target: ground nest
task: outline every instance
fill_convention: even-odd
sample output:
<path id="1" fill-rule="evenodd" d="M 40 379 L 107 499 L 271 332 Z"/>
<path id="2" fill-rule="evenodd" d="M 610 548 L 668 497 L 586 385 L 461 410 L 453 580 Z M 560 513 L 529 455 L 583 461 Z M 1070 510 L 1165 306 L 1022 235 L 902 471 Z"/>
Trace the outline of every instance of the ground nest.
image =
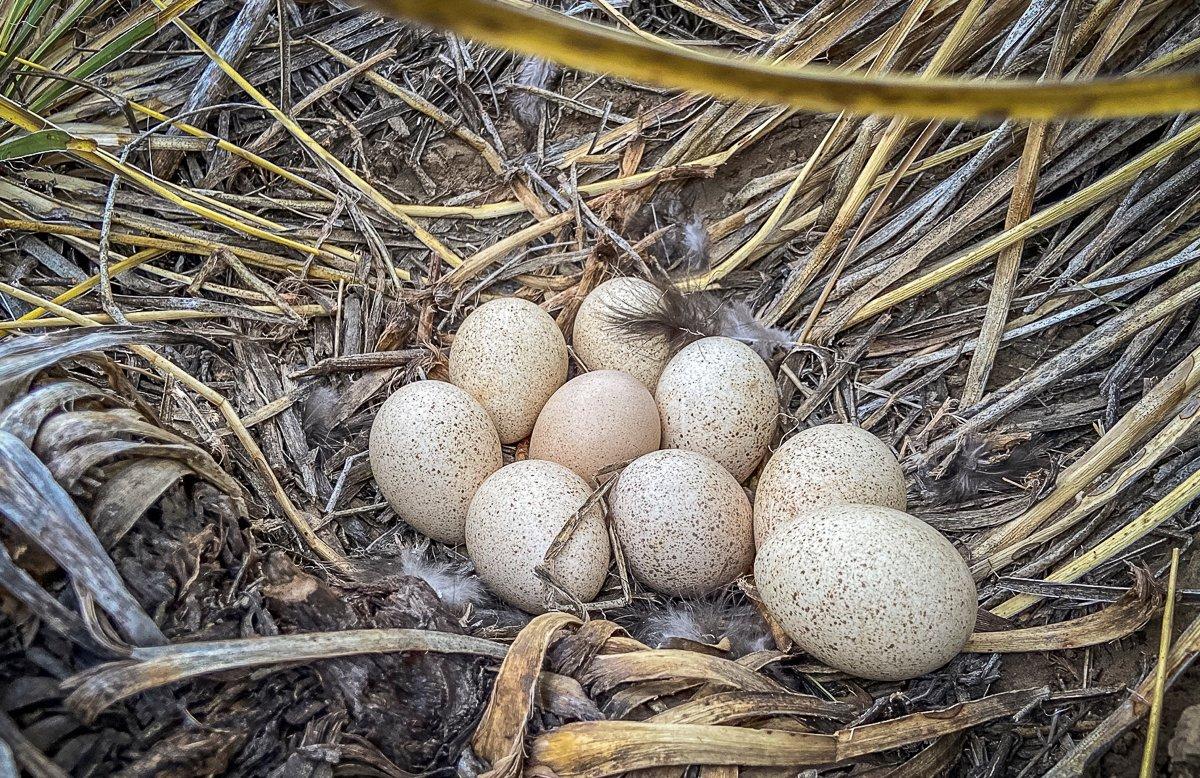
<path id="1" fill-rule="evenodd" d="M 962 123 L 812 114 L 768 105 L 731 103 L 568 70 L 406 24 L 337 0 L 154 1 L 8 2 L 0 19 L 0 301 L 0 776 L 580 775 L 1026 776 L 1200 774 L 1200 712 L 1193 659 L 1200 648 L 1200 556 L 1196 555 L 1200 298 L 1200 122 L 1187 116 L 1098 121 Z M 946 534 L 972 567 L 982 610 L 967 650 L 942 669 L 906 683 L 861 681 L 813 662 L 764 620 L 749 577 L 699 601 L 664 599 L 611 572 L 597 603 L 531 618 L 492 598 L 459 549 L 428 542 L 395 517 L 376 489 L 365 452 L 373 415 L 392 390 L 419 378 L 444 378 L 455 330 L 481 301 L 512 295 L 537 303 L 567 332 L 586 293 L 621 274 L 683 291 L 696 310 L 760 346 L 775 373 L 783 410 L 775 442 L 818 423 L 853 422 L 900 452 L 911 512 Z M 674 45 L 851 69 L 999 78 L 1073 78 L 1200 69 L 1200 11 L 1192 1 L 554 0 L 561 13 Z M 506 462 L 526 456 L 524 442 L 505 447 Z M 1158 746 L 1142 768 L 1147 733 Z"/>

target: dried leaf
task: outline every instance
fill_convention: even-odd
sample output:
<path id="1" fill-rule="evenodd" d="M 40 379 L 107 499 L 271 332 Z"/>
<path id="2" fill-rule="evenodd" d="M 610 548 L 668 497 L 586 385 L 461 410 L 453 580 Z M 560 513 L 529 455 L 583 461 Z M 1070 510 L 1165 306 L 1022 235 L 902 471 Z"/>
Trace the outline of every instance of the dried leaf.
<path id="1" fill-rule="evenodd" d="M 0 434 L 0 512 L 60 565 L 77 585 L 93 597 L 131 643 L 146 646 L 162 644 L 167 641 L 157 626 L 130 593 L 97 537 L 67 493 L 60 487 L 44 464 L 18 439 L 6 432 Z"/>
<path id="2" fill-rule="evenodd" d="M 195 336 L 131 327 L 112 326 L 83 329 L 71 329 L 42 335 L 11 338 L 0 344 L 0 385 L 28 376 L 65 359 L 90 351 L 103 350 L 135 343 L 167 343 L 183 341 L 198 341 L 214 348 L 214 344 Z"/>
<path id="3" fill-rule="evenodd" d="M 90 511 L 90 523 L 105 548 L 110 548 L 120 540 L 146 511 L 150 509 L 171 486 L 193 471 L 182 461 L 155 457 L 126 461 L 106 470 L 107 479 L 97 492 Z"/>
<path id="4" fill-rule="evenodd" d="M 471 742 L 478 756 L 492 766 L 487 775 L 513 777 L 520 775 L 524 756 L 524 738 L 535 698 L 539 675 L 545 662 L 546 654 L 556 634 L 565 627 L 581 623 L 578 619 L 568 613 L 550 612 L 536 617 L 518 634 L 500 667 L 487 708 Z"/>
<path id="5" fill-rule="evenodd" d="M 803 768 L 837 763 L 951 734 L 1022 710 L 1049 697 L 1049 689 L 1041 688 L 1005 692 L 929 713 L 917 713 L 883 722 L 845 729 L 830 735 L 707 725 L 615 721 L 572 723 L 538 737 L 531 746 L 530 762 L 537 768 L 547 769 L 564 778 L 599 778 L 632 770 L 666 766 L 709 765 Z"/>
<path id="6" fill-rule="evenodd" d="M 772 716 L 807 716 L 844 721 L 851 719 L 857 710 L 851 705 L 823 700 L 813 696 L 787 693 L 721 692 L 678 705 L 653 716 L 648 720 L 656 723 L 702 724 L 736 725 L 748 720 Z"/>
<path id="7" fill-rule="evenodd" d="M 361 629 L 335 632 L 271 636 L 234 640 L 200 642 L 133 648 L 130 660 L 109 663 L 92 668 L 65 680 L 63 686 L 74 690 L 67 698 L 68 705 L 89 722 L 111 705 L 134 694 L 164 685 L 216 672 L 363 654 L 417 651 L 470 654 L 498 658 L 505 656 L 504 646 L 482 638 L 438 631 L 413 629 Z"/>
<path id="8" fill-rule="evenodd" d="M 0 429 L 12 434 L 28 446 L 32 446 L 34 438 L 46 417 L 65 404 L 81 399 L 102 397 L 111 398 L 115 396 L 105 390 L 77 381 L 66 380 L 55 382 L 36 388 L 12 402 L 0 412 Z"/>
<path id="9" fill-rule="evenodd" d="M 776 682 L 731 660 L 690 651 L 665 649 L 597 656 L 584 673 L 582 680 L 600 691 L 606 691 L 620 684 L 654 680 L 695 681 L 710 683 L 722 688 L 756 692 L 787 693 L 787 689 Z"/>
<path id="10" fill-rule="evenodd" d="M 1146 572 L 1135 568 L 1135 585 L 1116 602 L 1100 611 L 1071 620 L 1026 628 L 974 633 L 963 651 L 985 653 L 1016 653 L 1061 650 L 1095 645 L 1119 639 L 1140 630 L 1161 605 L 1161 595 Z"/>

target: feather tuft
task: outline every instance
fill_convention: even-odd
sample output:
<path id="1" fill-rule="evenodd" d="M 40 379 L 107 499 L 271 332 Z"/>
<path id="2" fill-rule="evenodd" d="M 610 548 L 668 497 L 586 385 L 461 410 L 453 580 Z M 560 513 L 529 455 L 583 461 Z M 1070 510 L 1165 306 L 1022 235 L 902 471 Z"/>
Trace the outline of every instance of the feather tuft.
<path id="1" fill-rule="evenodd" d="M 730 653 L 736 657 L 771 648 L 773 644 L 769 628 L 754 608 L 736 598 L 728 590 L 714 598 L 691 601 L 683 600 L 669 601 L 653 611 L 640 616 L 632 631 L 637 638 L 656 649 L 668 645 L 675 640 L 684 640 L 713 646 L 724 640 L 728 642 Z"/>
<path id="2" fill-rule="evenodd" d="M 435 559 L 428 554 L 428 542 L 413 546 L 398 543 L 398 561 L 401 574 L 423 580 L 452 612 L 462 613 L 468 605 L 479 606 L 487 597 L 487 592 L 482 582 L 466 564 L 450 560 Z"/>
<path id="3" fill-rule="evenodd" d="M 683 266 L 690 272 L 704 271 L 710 267 L 710 236 L 699 215 L 695 215 L 682 226 L 682 243 L 684 251 L 682 261 Z"/>
<path id="4" fill-rule="evenodd" d="M 531 135 L 536 132 L 545 114 L 545 100 L 539 95 L 519 89 L 512 92 L 510 98 L 510 108 L 514 118 L 527 134 Z M 560 73 L 560 69 L 555 63 L 536 57 L 527 57 L 518 69 L 514 84 L 518 86 L 532 87 L 545 90 Z"/>
<path id="5" fill-rule="evenodd" d="M 792 345 L 791 334 L 781 329 L 767 327 L 757 319 L 746 304 L 739 301 L 723 302 L 713 294 L 701 292 L 685 294 L 672 284 L 661 284 L 656 299 L 650 299 L 649 295 L 612 304 L 606 314 L 606 323 L 616 332 L 617 337 L 634 344 L 665 343 L 670 354 L 674 354 L 693 342 L 705 337 L 724 336 L 750 345 L 764 359 L 768 359 L 777 347 Z"/>
<path id="6" fill-rule="evenodd" d="M 300 404 L 301 427 L 315 440 L 324 441 L 339 422 L 339 414 L 344 407 L 341 394 L 337 388 L 327 385 L 313 385 L 303 394 Z"/>
<path id="7" fill-rule="evenodd" d="M 745 303 L 738 301 L 726 304 L 722 309 L 722 318 L 721 335 L 745 343 L 750 346 L 765 360 L 770 358 L 777 347 L 789 348 L 794 344 L 792 335 L 785 330 L 767 326 L 759 320 Z"/>
<path id="8" fill-rule="evenodd" d="M 651 298 L 650 294 L 612 303 L 605 315 L 607 323 L 616 333 L 618 338 L 640 345 L 655 342 L 666 343 L 669 353 L 673 354 L 700 338 L 718 334 L 720 327 L 718 308 L 713 297 L 705 294 L 683 294 L 672 284 L 660 285 L 658 296 Z"/>
<path id="9" fill-rule="evenodd" d="M 958 504 L 980 497 L 982 493 L 1001 493 L 1014 490 L 1013 484 L 1023 482 L 1032 472 L 1045 467 L 1045 458 L 1032 441 L 1020 443 L 1010 448 L 988 435 L 967 435 L 940 478 L 928 472 L 918 473 L 918 483 L 922 490 L 932 496 L 931 503 L 939 505 Z"/>

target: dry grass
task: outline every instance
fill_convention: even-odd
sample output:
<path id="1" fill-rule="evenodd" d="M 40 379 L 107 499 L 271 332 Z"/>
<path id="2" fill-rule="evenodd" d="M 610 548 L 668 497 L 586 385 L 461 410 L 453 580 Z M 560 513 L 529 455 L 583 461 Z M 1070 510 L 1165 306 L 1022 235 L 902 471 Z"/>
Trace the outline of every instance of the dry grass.
<path id="1" fill-rule="evenodd" d="M 0 3 L 0 291 L 8 316 L 0 325 L 0 652 L 0 773 L 11 760 L 33 775 L 349 773 L 397 776 L 447 770 L 598 776 L 641 770 L 728 776 L 748 767 L 878 775 L 1076 775 L 1105 758 L 1105 775 L 1136 769 L 1118 740 L 1152 713 L 1151 738 L 1170 739 L 1173 712 L 1197 687 L 1186 671 L 1200 647 L 1195 553 L 1200 269 L 1200 124 L 1187 115 L 1081 121 L 1064 115 L 1135 116 L 1196 107 L 1200 12 L 1185 0 L 1058 3 L 962 0 L 663 0 L 552 4 L 572 19 L 479 2 L 384 2 L 488 39 L 669 84 L 755 99 L 733 103 L 570 70 L 558 76 L 504 52 L 332 2 L 10 0 Z M 677 608 L 614 573 L 600 600 L 530 620 L 481 595 L 452 608 L 441 584 L 465 573 L 453 549 L 424 549 L 378 498 L 363 454 L 373 409 L 400 383 L 442 375 L 454 330 L 477 302 L 515 294 L 540 303 L 567 331 L 583 296 L 611 274 L 639 274 L 745 304 L 796 341 L 774 355 L 785 409 L 780 434 L 818 422 L 855 421 L 896 446 L 911 477 L 911 510 L 949 535 L 973 564 L 984 610 L 968 651 L 942 670 L 904 684 L 864 683 L 810 662 L 758 616 L 749 580 L 706 603 L 726 622 L 683 634 L 654 633 L 655 616 Z M 731 614 L 759 625 L 765 641 L 740 651 Z M 518 28 L 480 28 L 488 7 L 526 14 Z M 406 552 L 440 572 L 421 581 L 401 574 Z M 685 227 L 708 238 L 705 257 L 685 246 Z M 801 69 L 785 74 L 748 65 L 749 56 Z M 825 117 L 756 100 L 847 112 Z M 1118 88 L 1092 79 L 1134 74 Z M 587 33 L 585 19 L 623 35 Z M 743 59 L 710 59 L 714 44 Z"/>

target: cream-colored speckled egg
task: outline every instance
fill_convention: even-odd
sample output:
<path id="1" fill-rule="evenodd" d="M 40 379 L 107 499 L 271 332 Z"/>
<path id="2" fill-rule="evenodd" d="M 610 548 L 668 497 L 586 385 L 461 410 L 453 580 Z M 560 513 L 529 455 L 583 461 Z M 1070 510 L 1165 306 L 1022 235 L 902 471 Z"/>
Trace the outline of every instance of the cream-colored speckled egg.
<path id="1" fill-rule="evenodd" d="M 524 460 L 503 467 L 482 484 L 471 503 L 466 522 L 466 545 L 468 553 L 482 580 L 502 600 L 531 613 L 544 613 L 549 589 L 535 573 L 551 543 L 565 524 L 591 496 L 591 490 L 580 477 L 562 465 L 548 461 Z M 609 539 L 599 510 L 593 509 L 584 519 L 562 553 L 549 568 L 557 583 L 581 601 L 593 601 L 604 583 L 610 559 Z"/>
<path id="2" fill-rule="evenodd" d="M 610 513 L 627 562 L 634 575 L 648 587 L 665 594 L 692 597 L 710 592 L 748 572 L 754 556 L 750 505 L 744 490 L 726 469 L 710 457 L 693 452 L 673 449 L 645 454 L 624 469 L 610 495 Z"/>
<path id="3" fill-rule="evenodd" d="M 369 441 L 369 456 L 375 480 L 381 492 L 398 515 L 420 532 L 437 541 L 452 544 L 462 543 L 468 507 L 477 488 L 503 465 L 500 442 L 490 416 L 468 393 L 450 383 L 429 380 L 409 384 L 394 392 L 381 406 L 372 424 Z"/>
<path id="4" fill-rule="evenodd" d="M 554 461 L 566 466 L 590 482 L 603 467 L 634 459 L 658 448 L 661 436 L 659 414 L 653 397 L 645 386 L 628 373 L 614 370 L 601 370 L 582 374 L 568 381 L 551 396 L 539 415 L 530 440 L 528 455 L 530 459 Z"/>
<path id="5" fill-rule="evenodd" d="M 967 565 L 954 546 L 933 527 L 905 513 L 882 506 L 843 504 L 816 507 L 801 521 L 792 521 L 773 532 L 759 551 L 754 567 L 756 585 L 766 607 L 800 648 L 830 666 L 859 677 L 882 680 L 906 680 L 942 667 L 963 649 L 975 625 L 978 593 Z"/>
<path id="6" fill-rule="evenodd" d="M 514 443 L 529 435 L 539 413 L 547 400 L 567 379 L 568 356 L 564 338 L 555 321 L 535 304 L 519 298 L 499 298 L 480 305 L 463 321 L 454 339 L 449 359 L 449 375 L 451 382 L 469 392 L 491 415 L 503 443 Z"/>
<path id="7" fill-rule="evenodd" d="M 705 454 L 725 466 L 740 483 L 750 476 L 766 452 L 774 432 L 779 410 L 778 396 L 770 370 L 762 359 L 747 345 L 725 337 L 707 337 L 688 345 L 672 358 L 661 375 L 655 394 L 662 420 L 663 448 L 679 448 Z"/>
<path id="8" fill-rule="evenodd" d="M 870 432 L 849 424 L 827 424 L 800 431 L 787 440 L 769 459 L 760 474 L 755 495 L 754 510 L 755 541 L 761 547 L 767 534 L 816 506 L 837 503 L 854 503 L 880 505 L 902 511 L 906 509 L 906 490 L 903 470 L 889 446 Z"/>
<path id="9" fill-rule="evenodd" d="M 576 355 L 589 370 L 616 369 L 631 374 L 651 391 L 655 388 L 659 377 L 670 356 L 665 342 L 656 339 L 641 341 L 622 336 L 613 326 L 612 319 L 614 310 L 625 312 L 652 311 L 662 294 L 652 283 L 633 277 L 618 277 L 600 284 L 585 298 L 578 311 L 573 326 L 572 345 Z"/>

